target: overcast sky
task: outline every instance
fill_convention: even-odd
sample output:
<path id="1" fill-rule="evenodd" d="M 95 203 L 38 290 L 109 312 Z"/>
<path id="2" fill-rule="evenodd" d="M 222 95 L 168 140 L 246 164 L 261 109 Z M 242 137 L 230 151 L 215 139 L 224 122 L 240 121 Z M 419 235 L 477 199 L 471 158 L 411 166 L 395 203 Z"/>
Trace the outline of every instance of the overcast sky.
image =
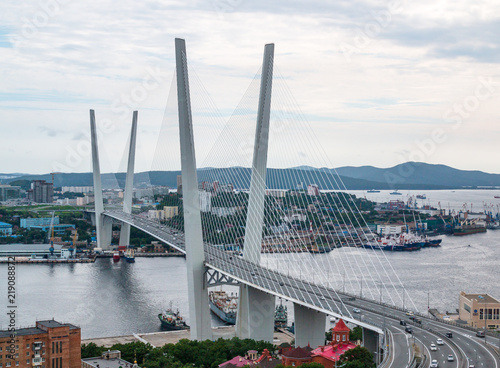
<path id="1" fill-rule="evenodd" d="M 500 92 L 500 2 L 496 0 L 461 0 L 383 1 L 361 0 L 332 1 L 306 0 L 271 1 L 257 0 L 151 1 L 1 0 L 0 5 L 0 128 L 2 160 L 0 172 L 46 173 L 51 171 L 90 172 L 91 166 L 86 144 L 89 127 L 89 109 L 95 109 L 101 132 L 102 172 L 123 170 L 123 157 L 133 109 L 139 109 L 139 148 L 136 171 L 151 170 L 174 71 L 174 37 L 186 38 L 189 64 L 224 118 L 229 118 L 260 68 L 264 43 L 275 43 L 275 65 L 333 166 L 364 166 L 390 167 L 409 160 L 444 164 L 461 169 L 476 169 L 500 174 L 500 121 L 498 111 Z M 195 120 L 194 125 L 199 167 L 215 142 L 209 133 L 217 130 Z M 302 163 L 320 166 L 312 157 Z M 270 166 L 279 166 L 278 161 L 270 160 Z"/>

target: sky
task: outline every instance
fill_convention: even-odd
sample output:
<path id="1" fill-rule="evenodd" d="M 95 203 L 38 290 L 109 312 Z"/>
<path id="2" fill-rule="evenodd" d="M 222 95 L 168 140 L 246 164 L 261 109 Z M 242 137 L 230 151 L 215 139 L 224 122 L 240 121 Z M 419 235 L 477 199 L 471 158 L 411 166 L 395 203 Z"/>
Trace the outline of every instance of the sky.
<path id="1" fill-rule="evenodd" d="M 223 0 L 143 1 L 3 0 L 0 4 L 0 130 L 2 159 L 0 173 L 89 172 L 91 168 L 88 140 L 89 128 L 89 109 L 95 109 L 98 125 L 102 172 L 123 171 L 125 152 L 133 110 L 139 110 L 138 151 L 135 171 L 155 169 L 160 142 L 177 151 L 175 124 L 159 133 L 168 110 L 172 105 L 171 89 L 175 66 L 174 37 L 185 38 L 193 88 L 204 89 L 221 117 L 215 125 L 203 118 L 203 97 L 193 103 L 193 120 L 198 167 L 210 166 L 209 156 L 224 125 L 245 95 L 254 93 L 265 44 L 275 43 L 275 72 L 293 96 L 296 110 L 300 111 L 316 139 L 311 145 L 320 147 L 328 159 L 326 164 L 300 152 L 293 144 L 276 154 L 289 158 L 285 165 L 391 167 L 409 161 L 443 164 L 461 169 L 500 173 L 499 155 L 500 129 L 498 110 L 500 91 L 500 1 L 493 0 L 376 1 L 372 0 L 306 1 Z M 286 94 L 277 91 L 272 105 L 278 111 L 287 107 Z M 273 155 L 267 166 L 278 167 L 286 162 Z M 249 121 L 247 141 L 252 142 L 252 117 Z M 178 164 L 170 162 L 163 169 L 178 169 Z M 293 162 L 294 153 L 307 159 Z"/>

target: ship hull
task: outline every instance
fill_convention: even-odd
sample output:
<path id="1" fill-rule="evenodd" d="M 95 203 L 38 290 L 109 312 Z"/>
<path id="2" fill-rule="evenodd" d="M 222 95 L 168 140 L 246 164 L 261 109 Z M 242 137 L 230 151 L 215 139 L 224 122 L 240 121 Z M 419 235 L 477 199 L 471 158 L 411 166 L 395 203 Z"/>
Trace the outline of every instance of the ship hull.
<path id="1" fill-rule="evenodd" d="M 464 229 L 454 230 L 453 233 L 454 236 L 461 236 L 473 234 L 486 232 L 486 227 L 480 227 L 482 228 L 468 229 Z"/>
<path id="2" fill-rule="evenodd" d="M 228 314 L 223 311 L 216 306 L 210 299 L 209 301 L 210 309 L 218 318 L 227 323 L 232 325 L 236 324 L 236 315 Z"/>
<path id="3" fill-rule="evenodd" d="M 158 318 L 160 319 L 162 328 L 163 328 L 167 330 L 182 330 L 189 329 L 189 326 L 185 325 L 176 325 L 169 323 L 166 321 L 162 319 L 162 313 L 158 314 Z"/>

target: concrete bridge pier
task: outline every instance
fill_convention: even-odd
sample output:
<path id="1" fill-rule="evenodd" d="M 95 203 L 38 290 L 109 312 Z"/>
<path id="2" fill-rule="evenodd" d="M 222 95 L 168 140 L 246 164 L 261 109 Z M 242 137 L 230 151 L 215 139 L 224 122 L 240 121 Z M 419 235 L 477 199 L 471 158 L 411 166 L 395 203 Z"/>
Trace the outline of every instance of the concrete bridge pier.
<path id="1" fill-rule="evenodd" d="M 262 291 L 247 285 L 240 285 L 239 306 L 237 317 L 236 328 L 237 336 L 242 339 L 247 338 L 272 342 L 274 329 L 275 296 Z"/>
<path id="2" fill-rule="evenodd" d="M 376 332 L 363 327 L 362 329 L 363 337 L 363 346 L 371 352 L 374 356 L 374 362 L 378 365 L 380 362 L 380 355 L 379 343 L 380 335 Z"/>
<path id="3" fill-rule="evenodd" d="M 304 347 L 310 345 L 313 349 L 320 345 L 324 345 L 325 341 L 326 318 L 325 314 L 298 304 L 294 304 L 294 316 L 295 320 L 294 324 L 295 332 L 295 347 Z"/>

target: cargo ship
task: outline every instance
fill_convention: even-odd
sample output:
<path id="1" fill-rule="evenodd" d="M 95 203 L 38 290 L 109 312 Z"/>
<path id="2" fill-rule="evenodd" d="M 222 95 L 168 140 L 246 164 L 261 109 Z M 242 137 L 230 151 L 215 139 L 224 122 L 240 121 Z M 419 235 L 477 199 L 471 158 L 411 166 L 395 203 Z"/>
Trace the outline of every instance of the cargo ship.
<path id="1" fill-rule="evenodd" d="M 234 296 L 232 292 L 230 296 L 224 291 L 220 290 L 218 291 L 209 291 L 209 303 L 211 311 L 218 317 L 223 321 L 229 324 L 236 324 L 237 302 L 238 298 L 236 294 Z"/>
<path id="2" fill-rule="evenodd" d="M 276 306 L 274 318 L 274 327 L 276 330 L 280 328 L 286 328 L 287 326 L 287 307 L 282 305 L 282 301 L 280 297 L 280 304 Z"/>
<path id="3" fill-rule="evenodd" d="M 171 307 L 164 312 L 157 315 L 161 322 L 161 326 L 165 329 L 170 330 L 182 330 L 189 329 L 189 327 L 180 315 L 179 311 L 174 312 Z"/>
<path id="4" fill-rule="evenodd" d="M 483 233 L 487 230 L 485 226 L 477 225 L 463 225 L 461 226 L 457 226 L 453 228 L 453 235 L 456 236 L 461 236 L 479 233 Z"/>
<path id="5" fill-rule="evenodd" d="M 370 189 L 372 190 L 367 190 L 367 193 L 380 193 L 380 190 Z"/>

